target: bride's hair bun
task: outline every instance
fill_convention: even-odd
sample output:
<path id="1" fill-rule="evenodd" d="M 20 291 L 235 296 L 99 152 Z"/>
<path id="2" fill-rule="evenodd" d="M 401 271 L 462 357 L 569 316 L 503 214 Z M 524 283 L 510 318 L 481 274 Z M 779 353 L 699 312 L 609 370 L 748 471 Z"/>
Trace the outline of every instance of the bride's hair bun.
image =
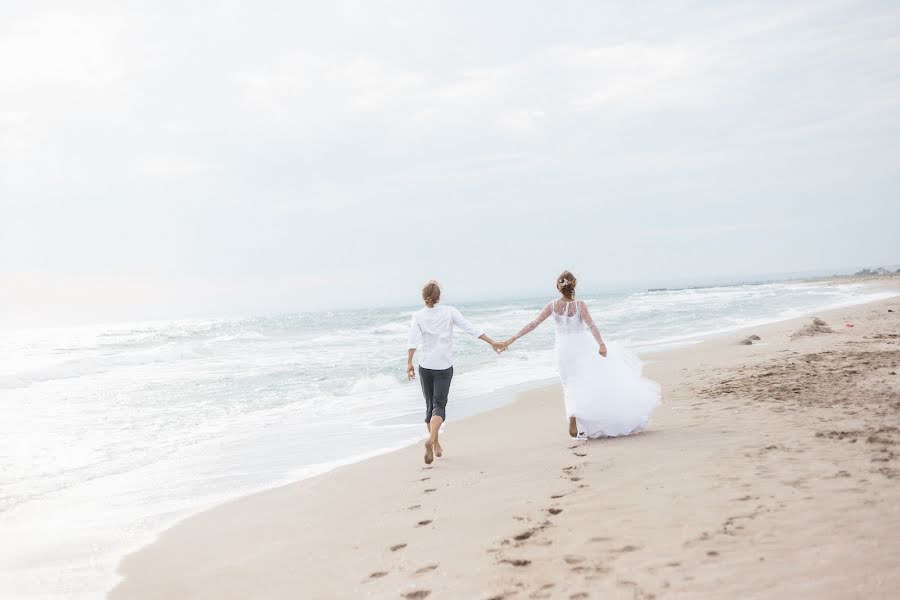
<path id="1" fill-rule="evenodd" d="M 570 299 L 574 297 L 577 281 L 574 275 L 569 270 L 565 270 L 557 277 L 556 284 L 557 290 L 566 297 Z"/>

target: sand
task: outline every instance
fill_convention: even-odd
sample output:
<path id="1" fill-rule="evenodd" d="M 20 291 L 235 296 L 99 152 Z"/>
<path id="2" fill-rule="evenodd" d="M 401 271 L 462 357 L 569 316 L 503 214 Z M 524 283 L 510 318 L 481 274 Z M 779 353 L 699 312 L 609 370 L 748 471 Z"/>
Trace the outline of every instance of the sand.
<path id="1" fill-rule="evenodd" d="M 577 442 L 568 437 L 559 386 L 525 393 L 512 405 L 454 423 L 443 437 L 444 456 L 426 468 L 419 444 L 314 478 L 243 498 L 188 518 L 121 563 L 122 582 L 109 594 L 112 599 L 381 598 L 477 599 L 534 598 L 899 598 L 900 590 L 900 298 L 816 314 L 835 331 L 791 338 L 811 317 L 755 328 L 650 357 L 645 373 L 662 384 L 665 399 L 646 433 L 625 438 Z M 750 346 L 738 343 L 753 333 L 761 337 Z"/>

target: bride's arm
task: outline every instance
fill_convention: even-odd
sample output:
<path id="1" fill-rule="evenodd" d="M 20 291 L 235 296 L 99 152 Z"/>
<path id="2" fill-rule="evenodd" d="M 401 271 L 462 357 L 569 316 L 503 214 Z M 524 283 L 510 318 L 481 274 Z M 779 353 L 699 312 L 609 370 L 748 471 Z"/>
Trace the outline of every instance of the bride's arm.
<path id="1" fill-rule="evenodd" d="M 579 308 L 582 319 L 599 345 L 600 354 L 605 357 L 606 355 L 606 347 L 599 330 L 592 318 L 585 303 L 583 302 L 579 302 Z"/>
<path id="2" fill-rule="evenodd" d="M 508 346 L 517 340 L 535 329 L 550 315 L 552 302 L 546 306 L 533 321 L 524 327 L 516 334 L 504 342 L 504 346 Z"/>

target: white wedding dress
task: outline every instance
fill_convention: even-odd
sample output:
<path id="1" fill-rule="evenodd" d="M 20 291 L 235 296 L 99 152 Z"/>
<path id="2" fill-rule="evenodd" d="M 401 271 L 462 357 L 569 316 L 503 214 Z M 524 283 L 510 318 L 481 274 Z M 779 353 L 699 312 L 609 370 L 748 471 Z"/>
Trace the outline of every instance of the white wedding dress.
<path id="1" fill-rule="evenodd" d="M 552 315 L 556 329 L 556 344 L 561 382 L 564 390 L 566 418 L 575 416 L 579 438 L 609 437 L 633 434 L 644 429 L 660 400 L 659 385 L 641 376 L 641 363 L 638 358 L 618 345 L 607 344 L 607 358 L 600 356 L 598 350 L 602 338 L 584 303 L 580 301 L 557 300 L 548 304 L 535 320 L 515 335 L 514 340 L 527 334 Z"/>

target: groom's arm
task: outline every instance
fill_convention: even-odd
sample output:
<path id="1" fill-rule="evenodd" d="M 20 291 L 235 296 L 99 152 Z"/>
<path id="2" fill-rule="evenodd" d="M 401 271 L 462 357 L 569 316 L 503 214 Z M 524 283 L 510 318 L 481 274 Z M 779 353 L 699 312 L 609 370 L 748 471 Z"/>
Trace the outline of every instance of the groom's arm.
<path id="1" fill-rule="evenodd" d="M 483 329 L 477 327 L 467 320 L 456 308 L 452 308 L 453 321 L 455 325 L 470 335 L 484 341 L 490 345 L 496 352 L 500 352 L 500 345 L 486 334 Z"/>
<path id="2" fill-rule="evenodd" d="M 415 369 L 413 363 L 413 357 L 416 350 L 415 348 L 409 348 L 408 351 L 407 374 L 409 380 L 415 379 Z"/>
<path id="3" fill-rule="evenodd" d="M 407 375 L 409 380 L 415 379 L 415 370 L 413 364 L 413 357 L 417 348 L 420 330 L 418 324 L 414 315 L 412 316 L 408 338 L 408 350 Z"/>

